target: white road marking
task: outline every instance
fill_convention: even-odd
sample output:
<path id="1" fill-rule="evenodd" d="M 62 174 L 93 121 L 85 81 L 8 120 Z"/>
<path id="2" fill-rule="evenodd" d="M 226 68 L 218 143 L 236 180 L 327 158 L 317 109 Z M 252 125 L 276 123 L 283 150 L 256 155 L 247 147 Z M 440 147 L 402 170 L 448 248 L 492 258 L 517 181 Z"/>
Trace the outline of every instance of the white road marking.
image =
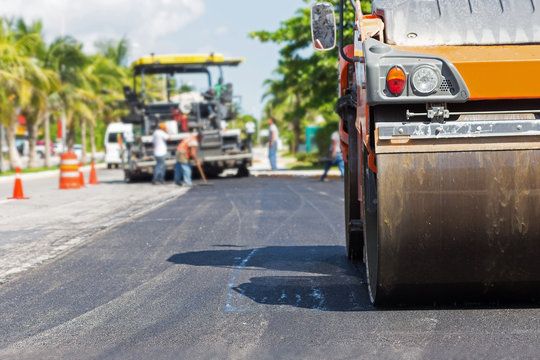
<path id="1" fill-rule="evenodd" d="M 236 281 L 241 270 L 245 268 L 247 263 L 251 258 L 251 257 L 257 253 L 259 249 L 253 249 L 248 255 L 248 256 L 241 261 L 240 264 L 234 267 L 235 270 L 228 285 L 227 297 L 227 301 L 225 307 L 225 312 L 239 311 L 239 309 L 231 305 L 231 303 L 234 297 L 233 293 Z M 244 290 L 239 294 L 237 294 L 238 298 L 244 296 Z"/>
<path id="2" fill-rule="evenodd" d="M 318 305 L 315 306 L 311 309 L 318 310 L 327 310 L 327 309 L 324 305 L 326 301 L 324 296 L 320 288 L 316 287 L 313 285 L 313 281 L 311 281 L 312 286 L 311 287 L 311 292 L 309 295 L 313 297 L 317 302 L 318 300 Z"/>

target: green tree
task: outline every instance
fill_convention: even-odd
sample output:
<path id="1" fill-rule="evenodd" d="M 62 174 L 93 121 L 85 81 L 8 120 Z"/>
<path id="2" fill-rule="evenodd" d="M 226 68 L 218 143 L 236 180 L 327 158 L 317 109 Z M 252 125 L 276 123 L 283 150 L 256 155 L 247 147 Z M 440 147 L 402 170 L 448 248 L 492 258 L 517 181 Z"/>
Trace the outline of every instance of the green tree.
<path id="1" fill-rule="evenodd" d="M 15 139 L 18 122 L 18 115 L 19 109 L 24 109 L 32 102 L 35 91 L 34 85 L 40 86 L 39 83 L 43 76 L 35 60 L 31 55 L 36 53 L 41 43 L 40 35 L 34 32 L 24 34 L 17 31 L 17 25 L 12 21 L 2 18 L 0 21 L 0 81 L 3 85 L 0 88 L 0 119 L 5 127 L 6 132 L 10 158 L 10 167 L 14 168 L 21 165 L 19 155 L 15 146 Z"/>
<path id="2" fill-rule="evenodd" d="M 279 62 L 274 72 L 275 77 L 265 81 L 266 91 L 263 99 L 268 99 L 265 110 L 267 116 L 275 116 L 282 135 L 288 138 L 291 152 L 295 152 L 298 146 L 302 141 L 305 125 L 311 122 L 319 113 L 329 122 L 337 123 L 337 117 L 334 113 L 334 109 L 337 98 L 336 86 L 337 82 L 336 74 L 338 61 L 338 49 L 326 52 L 311 51 L 310 8 L 300 8 L 291 19 L 283 21 L 278 29 L 272 32 L 268 31 L 255 31 L 248 34 L 253 38 L 263 42 L 273 42 L 281 45 Z M 344 1 L 348 7 L 344 14 L 344 44 L 351 43 L 352 39 L 355 14 L 348 1 Z M 363 12 L 370 11 L 370 1 L 362 1 Z M 338 11 L 339 0 L 332 0 L 337 9 Z"/>
<path id="3" fill-rule="evenodd" d="M 92 87 L 83 70 L 90 62 L 89 57 L 82 52 L 82 44 L 75 39 L 69 36 L 56 39 L 50 46 L 44 62 L 46 68 L 50 68 L 58 73 L 60 80 L 60 88 L 58 92 L 59 97 L 62 103 L 62 112 L 65 114 L 67 131 L 67 142 L 68 150 L 72 151 L 75 140 L 75 135 L 77 124 L 80 124 L 83 117 L 88 116 L 92 112 L 91 105 L 95 98 L 94 94 L 88 89 Z"/>
<path id="4" fill-rule="evenodd" d="M 259 132 L 257 121 L 252 115 L 248 115 L 244 114 L 245 115 L 237 115 L 234 119 L 229 122 L 229 127 L 233 129 L 238 129 L 242 130 L 242 135 L 245 135 L 246 125 L 249 121 L 255 125 L 255 132 L 252 136 L 252 142 L 256 142 L 256 141 L 258 137 L 258 130 Z"/>
<path id="5" fill-rule="evenodd" d="M 88 104 L 93 111 L 82 115 L 82 124 L 83 158 L 86 158 L 86 123 L 89 127 L 92 159 L 95 157 L 96 147 L 94 130 L 99 120 L 107 124 L 118 119 L 126 111 L 119 105 L 123 99 L 123 86 L 128 84 L 129 80 L 128 72 L 127 68 L 120 66 L 117 62 L 115 58 L 110 58 L 104 57 L 101 53 L 92 57 L 92 61 L 84 68 L 83 72 L 87 81 L 87 90 L 93 94 L 92 98 L 92 102 Z"/>
<path id="6" fill-rule="evenodd" d="M 85 55 L 82 51 L 82 44 L 69 36 L 56 38 L 52 43 L 47 46 L 46 51 L 43 57 L 43 67 L 57 74 L 58 84 L 53 94 L 49 97 L 50 113 L 45 118 L 44 126 L 45 130 L 45 137 L 46 149 L 50 140 L 50 120 L 53 115 L 55 119 L 63 118 L 65 114 L 67 119 L 70 114 L 69 107 L 72 101 L 77 85 L 81 81 L 79 76 L 81 67 L 87 60 Z M 68 132 L 74 135 L 74 124 L 70 123 L 70 127 L 72 130 Z M 46 156 L 46 166 L 50 165 L 50 161 Z M 65 138 L 69 134 L 61 134 Z M 56 126 L 61 126 L 58 122 Z"/>
<path id="7" fill-rule="evenodd" d="M 117 121 L 120 117 L 127 114 L 127 109 L 123 106 L 124 100 L 123 87 L 130 85 L 131 77 L 131 72 L 127 65 L 127 55 L 129 51 L 129 42 L 124 38 L 117 41 L 115 40 L 103 41 L 99 47 L 100 51 L 94 61 L 92 74 L 97 78 L 100 85 L 99 90 L 104 106 L 102 113 L 103 121 L 107 124 L 113 121 Z M 103 47 L 103 44 L 108 44 L 108 47 Z"/>
<path id="8" fill-rule="evenodd" d="M 129 51 L 129 42 L 125 37 L 119 40 L 110 39 L 97 41 L 95 44 L 96 47 L 103 56 L 111 61 L 118 66 L 127 67 L 127 58 Z"/>
<path id="9" fill-rule="evenodd" d="M 59 79 L 56 73 L 49 69 L 43 68 L 43 63 L 46 53 L 46 46 L 43 41 L 42 30 L 42 24 L 39 20 L 29 25 L 25 23 L 22 19 L 18 19 L 15 29 L 17 38 L 22 38 L 26 36 L 35 36 L 35 42 L 27 55 L 31 58 L 31 69 L 27 73 L 28 80 L 31 84 L 29 102 L 22 104 L 20 110 L 26 119 L 26 126 L 28 134 L 29 150 L 29 167 L 36 167 L 36 142 L 40 127 L 49 119 L 51 111 L 53 96 L 59 85 Z M 49 134 L 47 134 L 45 148 L 46 166 L 50 166 L 50 141 Z"/>
<path id="10" fill-rule="evenodd" d="M 0 120 L 5 126 L 9 150 L 11 167 L 20 166 L 20 160 L 15 145 L 15 136 L 17 128 L 19 112 L 26 117 L 30 148 L 30 166 L 35 166 L 35 145 L 41 126 L 45 126 L 46 164 L 50 165 L 49 145 L 50 141 L 50 120 L 52 116 L 59 117 L 64 113 L 68 130 L 67 138 L 68 150 L 72 150 L 76 135 L 80 130 L 83 146 L 83 158 L 86 157 L 87 125 L 90 130 L 90 139 L 92 154 L 96 152 L 94 129 L 98 125 L 105 124 L 119 118 L 123 113 L 120 104 L 123 98 L 123 86 L 128 84 L 129 71 L 125 66 L 129 45 L 127 39 L 103 41 L 97 44 L 99 52 L 91 56 L 83 53 L 81 43 L 69 36 L 56 39 L 48 47 L 43 40 L 41 21 L 26 23 L 22 20 L 13 21 L 0 17 L 0 79 L 3 85 L 0 89 Z"/>

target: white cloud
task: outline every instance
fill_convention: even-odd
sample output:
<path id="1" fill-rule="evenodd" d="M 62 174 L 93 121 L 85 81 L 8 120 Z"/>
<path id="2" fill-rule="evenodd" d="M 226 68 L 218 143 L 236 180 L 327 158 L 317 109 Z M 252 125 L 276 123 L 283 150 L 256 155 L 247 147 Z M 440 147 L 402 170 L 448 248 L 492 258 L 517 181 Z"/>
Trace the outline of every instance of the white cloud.
<path id="1" fill-rule="evenodd" d="M 140 46 L 132 49 L 135 56 L 148 53 L 154 50 L 156 41 L 185 27 L 204 14 L 205 10 L 204 0 L 94 0 L 90 1 L 74 0 L 26 0 L 22 1 L 0 0 L 0 16 L 15 17 L 22 17 L 27 21 L 39 19 L 43 21 L 45 35 L 49 41 L 62 34 L 71 35 L 84 43 L 86 51 L 92 51 L 94 42 L 99 39 L 106 39 L 111 38 L 118 39 L 125 36 L 132 42 L 137 42 Z"/>

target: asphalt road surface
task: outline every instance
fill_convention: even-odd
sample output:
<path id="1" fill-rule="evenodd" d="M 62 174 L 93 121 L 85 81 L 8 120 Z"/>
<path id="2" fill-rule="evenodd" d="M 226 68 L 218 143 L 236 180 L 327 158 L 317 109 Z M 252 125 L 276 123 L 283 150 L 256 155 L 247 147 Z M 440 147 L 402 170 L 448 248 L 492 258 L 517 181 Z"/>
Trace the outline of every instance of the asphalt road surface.
<path id="1" fill-rule="evenodd" d="M 213 186 L 199 186 L 157 208 L 101 232 L 54 260 L 28 270 L 0 286 L 0 358 L 7 359 L 370 359 L 536 359 L 540 357 L 540 312 L 536 306 L 483 306 L 376 309 L 369 304 L 362 265 L 347 262 L 344 246 L 342 181 L 338 180 L 322 183 L 312 179 L 245 178 L 212 180 Z"/>
<path id="2" fill-rule="evenodd" d="M 186 190 L 174 185 L 164 186 L 148 186 L 148 182 L 143 183 L 125 184 L 123 180 L 123 172 L 119 170 L 98 170 L 99 185 L 91 185 L 75 190 L 59 190 L 59 174 L 49 173 L 25 174 L 22 181 L 26 200 L 11 200 L 7 198 L 13 194 L 14 180 L 0 178 L 0 285 L 5 282 L 32 267 L 50 260 L 114 225 L 133 218 L 183 194 Z M 87 180 L 89 171 L 85 173 Z"/>

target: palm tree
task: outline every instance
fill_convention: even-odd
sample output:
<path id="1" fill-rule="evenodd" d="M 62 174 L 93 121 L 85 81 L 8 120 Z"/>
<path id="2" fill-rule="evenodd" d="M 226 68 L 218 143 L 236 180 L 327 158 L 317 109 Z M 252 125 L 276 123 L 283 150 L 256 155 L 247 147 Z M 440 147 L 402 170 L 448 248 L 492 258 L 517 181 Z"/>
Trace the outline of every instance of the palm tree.
<path id="1" fill-rule="evenodd" d="M 26 118 L 29 144 L 29 167 L 36 167 L 35 158 L 35 147 L 38 133 L 41 126 L 49 116 L 51 111 L 50 97 L 59 85 L 56 73 L 50 70 L 41 68 L 35 64 L 33 71 L 34 76 L 27 80 L 31 83 L 30 96 L 29 101 L 23 105 L 21 103 L 21 112 Z"/>
<path id="2" fill-rule="evenodd" d="M 289 140 L 289 147 L 290 152 L 295 153 L 301 141 L 301 134 L 303 127 L 303 122 L 307 113 L 306 102 L 306 98 L 303 96 L 305 92 L 305 81 L 301 78 L 301 71 L 295 72 L 283 66 L 281 66 L 274 72 L 280 75 L 280 79 L 274 79 L 266 80 L 264 84 L 268 88 L 263 97 L 263 99 L 270 96 L 270 100 L 267 106 L 267 112 L 270 111 L 274 117 L 280 118 L 282 123 L 288 124 L 292 131 L 292 136 Z"/>
<path id="3" fill-rule="evenodd" d="M 111 61 L 118 66 L 127 67 L 127 58 L 129 51 L 129 41 L 125 37 L 119 40 L 114 40 L 113 39 L 96 41 L 95 46 L 103 56 Z"/>
<path id="4" fill-rule="evenodd" d="M 20 35 L 15 31 L 13 22 L 2 18 L 0 21 L 0 81 L 3 85 L 0 89 L 0 119 L 5 126 L 9 151 L 11 169 L 21 165 L 20 158 L 15 146 L 15 142 L 16 130 L 18 122 L 17 115 L 19 108 L 23 108 L 31 102 L 33 89 L 32 81 L 41 76 L 35 62 L 30 56 L 34 52 L 40 41 L 40 36 L 34 33 Z"/>
<path id="5" fill-rule="evenodd" d="M 45 147 L 45 166 L 48 167 L 52 166 L 51 159 L 51 154 L 50 150 L 51 144 L 51 136 L 50 131 L 51 117 L 59 118 L 62 113 L 62 101 L 60 96 L 59 91 L 61 84 L 57 73 L 57 83 L 55 87 L 56 91 L 51 94 L 48 98 L 48 111 L 44 113 L 43 118 L 44 131 Z"/>
<path id="6" fill-rule="evenodd" d="M 68 129 L 67 140 L 68 151 L 72 151 L 75 139 L 76 117 L 76 113 L 86 113 L 89 111 L 85 104 L 90 101 L 88 92 L 84 90 L 86 81 L 82 70 L 89 60 L 82 50 L 83 45 L 73 38 L 68 36 L 56 39 L 49 47 L 47 52 L 44 57 L 44 67 L 57 72 L 60 80 L 60 85 L 58 91 L 58 96 L 61 100 L 62 104 L 62 111 L 67 119 L 66 124 Z"/>
<path id="7" fill-rule="evenodd" d="M 68 135 L 68 149 L 72 149 L 75 133 L 75 127 L 79 124 L 81 131 L 81 140 L 83 148 L 83 161 L 86 161 L 86 130 L 88 125 L 90 132 L 90 138 L 92 155 L 94 159 L 96 149 L 94 131 L 98 119 L 109 122 L 120 114 L 118 103 L 123 97 L 122 86 L 128 83 L 128 70 L 120 65 L 125 59 L 127 52 L 127 40 L 123 39 L 118 42 L 110 41 L 106 43 L 109 47 L 102 48 L 102 53 L 92 56 L 86 56 L 82 51 L 82 45 L 69 36 L 57 40 L 50 46 L 46 63 L 51 68 L 55 69 L 60 75 L 62 85 L 59 93 L 64 105 L 63 109 L 67 119 Z M 106 54 L 112 59 L 107 58 Z"/>
<path id="8" fill-rule="evenodd" d="M 36 21 L 30 24 L 26 24 L 21 18 L 15 23 L 16 35 L 18 38 L 29 35 L 36 36 L 36 42 L 30 54 L 31 58 L 35 60 L 30 82 L 32 83 L 31 100 L 21 111 L 26 116 L 30 152 L 29 167 L 34 167 L 36 155 L 35 150 L 35 146 L 40 127 L 45 124 L 45 165 L 50 167 L 50 128 L 49 124 L 51 111 L 57 98 L 56 93 L 59 88 L 59 78 L 56 72 L 45 67 L 45 62 L 48 50 L 43 40 L 42 31 L 42 25 L 41 21 Z"/>
<path id="9" fill-rule="evenodd" d="M 87 135 L 86 133 L 88 122 L 91 122 L 91 134 L 93 131 L 93 127 L 95 123 L 95 115 L 103 105 L 99 97 L 94 92 L 92 88 L 86 83 L 84 88 L 78 88 L 72 100 L 71 105 L 72 107 L 71 112 L 74 120 L 76 120 L 79 124 L 81 131 L 82 159 L 83 164 L 87 162 Z M 96 155 L 92 152 L 92 161 Z"/>
<path id="10" fill-rule="evenodd" d="M 92 62 L 85 68 L 84 73 L 91 86 L 90 88 L 94 93 L 97 98 L 95 102 L 95 115 L 87 119 L 89 127 L 92 157 L 93 159 L 96 150 L 94 129 L 97 123 L 98 119 L 108 124 L 126 114 L 127 110 L 121 106 L 124 98 L 123 93 L 123 86 L 129 84 L 129 72 L 127 68 L 121 65 L 126 61 L 128 47 L 127 40 L 123 39 L 119 41 L 109 40 L 96 44 L 101 52 L 92 57 Z"/>

